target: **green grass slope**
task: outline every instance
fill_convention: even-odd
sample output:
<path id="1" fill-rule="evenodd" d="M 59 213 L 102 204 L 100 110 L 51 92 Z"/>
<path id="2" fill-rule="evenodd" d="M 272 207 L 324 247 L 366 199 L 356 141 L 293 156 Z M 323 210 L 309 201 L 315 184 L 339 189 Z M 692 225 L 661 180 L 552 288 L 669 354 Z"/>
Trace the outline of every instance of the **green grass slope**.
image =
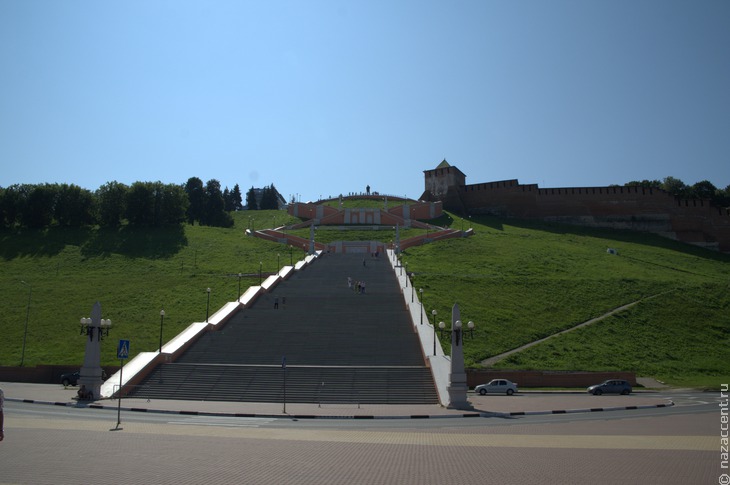
<path id="1" fill-rule="evenodd" d="M 549 340 L 500 362 L 499 368 L 574 370 L 630 370 L 675 384 L 712 385 L 730 380 L 730 295 L 730 257 L 649 235 L 476 217 L 463 223 L 474 228 L 476 236 L 410 248 L 402 257 L 414 275 L 415 290 L 422 288 L 425 310 L 438 310 L 437 321 L 450 322 L 451 306 L 458 301 L 463 320 L 476 322 L 474 336 L 465 340 L 466 365 L 479 366 L 482 360 L 574 326 L 630 302 L 641 300 L 637 306 L 593 325 Z M 79 335 L 79 317 L 88 316 L 94 301 L 101 301 L 104 316 L 115 323 L 108 339 L 103 344 L 103 363 L 114 365 L 117 339 L 130 339 L 133 353 L 158 349 L 160 309 L 165 308 L 164 342 L 192 323 L 206 318 L 207 288 L 211 287 L 210 313 L 237 297 L 240 271 L 242 291 L 258 283 L 260 262 L 265 275 L 290 262 L 289 248 L 243 235 L 247 227 L 263 228 L 295 221 L 281 211 L 237 212 L 235 227 L 228 229 L 193 226 L 161 229 L 71 230 L 62 228 L 0 232 L 0 365 L 11 366 L 20 364 L 29 292 L 32 288 L 24 365 L 51 364 L 77 365 L 83 361 L 84 337 Z M 393 239 L 389 231 L 317 231 L 317 240 Z M 434 224 L 459 227 L 462 221 L 447 214 Z M 296 262 L 304 254 L 294 248 L 291 258 Z M 607 247 L 618 248 L 619 255 L 607 254 Z"/>
<path id="2" fill-rule="evenodd" d="M 437 319 L 449 322 L 453 303 L 458 301 L 463 321 L 473 320 L 477 325 L 473 338 L 465 341 L 466 365 L 478 366 L 482 360 L 574 326 L 630 302 L 643 300 L 630 310 L 585 328 L 557 337 L 500 362 L 498 368 L 569 370 L 628 370 L 676 384 L 717 385 L 730 379 L 730 295 L 730 257 L 645 234 L 503 220 L 477 216 L 471 221 L 477 235 L 463 240 L 454 240 L 410 249 L 402 258 L 415 273 L 415 289 L 424 288 L 424 304 L 429 315 L 434 308 L 438 313 Z M 618 249 L 618 255 L 607 254 L 607 247 Z"/>
<path id="3" fill-rule="evenodd" d="M 235 227 L 228 229 L 185 225 L 178 228 L 148 229 L 123 228 L 117 231 L 75 230 L 56 228 L 40 231 L 25 230 L 0 233 L 0 329 L 0 365 L 15 366 L 21 363 L 23 336 L 27 315 L 28 327 L 24 365 L 51 364 L 79 364 L 83 362 L 84 337 L 80 336 L 79 318 L 89 315 L 95 301 L 101 301 L 103 317 L 113 320 L 113 329 L 102 345 L 102 365 L 116 364 L 116 346 L 119 339 L 130 339 L 132 353 L 157 350 L 159 344 L 160 310 L 165 309 L 163 341 L 168 341 L 191 323 L 205 320 L 207 301 L 206 288 L 210 287 L 210 314 L 237 297 L 239 281 L 238 272 L 242 273 L 241 292 L 259 283 L 259 268 L 266 274 L 303 257 L 303 251 L 286 247 L 243 235 L 251 222 L 257 227 L 271 227 L 275 217 L 278 225 L 290 219 L 284 211 L 256 211 L 251 213 L 242 212 L 235 214 Z"/>

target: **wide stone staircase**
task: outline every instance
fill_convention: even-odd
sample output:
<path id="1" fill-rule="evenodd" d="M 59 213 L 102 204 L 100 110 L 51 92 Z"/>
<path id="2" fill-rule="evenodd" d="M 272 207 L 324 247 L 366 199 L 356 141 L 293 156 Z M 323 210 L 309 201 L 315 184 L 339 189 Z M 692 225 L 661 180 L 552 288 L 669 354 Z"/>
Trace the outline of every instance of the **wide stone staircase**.
<path id="1" fill-rule="evenodd" d="M 204 333 L 176 362 L 159 365 L 131 394 L 140 397 L 164 399 L 264 402 L 355 403 L 408 404 L 439 403 L 430 369 L 425 366 L 422 352 L 390 263 L 382 256 L 342 254 L 329 254 L 321 257 L 262 295 L 249 307 L 238 311 L 220 330 Z M 348 278 L 366 283 L 363 294 L 348 287 Z"/>

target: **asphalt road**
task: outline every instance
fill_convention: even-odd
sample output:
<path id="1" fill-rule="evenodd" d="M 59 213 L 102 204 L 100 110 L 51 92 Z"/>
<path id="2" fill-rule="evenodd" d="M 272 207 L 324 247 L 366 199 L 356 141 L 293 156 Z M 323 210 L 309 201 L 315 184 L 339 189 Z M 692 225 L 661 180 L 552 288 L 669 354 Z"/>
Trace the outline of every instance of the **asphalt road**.
<path id="1" fill-rule="evenodd" d="M 124 412 L 119 430 L 115 430 L 118 415 L 112 410 L 65 407 L 6 401 L 6 439 L 0 445 L 0 483 L 234 483 L 319 484 L 578 483 L 721 483 L 721 431 L 720 396 L 716 393 L 670 393 L 675 406 L 667 408 L 536 416 L 423 419 L 362 420 L 267 418 L 240 418 L 229 416 L 194 416 Z"/>

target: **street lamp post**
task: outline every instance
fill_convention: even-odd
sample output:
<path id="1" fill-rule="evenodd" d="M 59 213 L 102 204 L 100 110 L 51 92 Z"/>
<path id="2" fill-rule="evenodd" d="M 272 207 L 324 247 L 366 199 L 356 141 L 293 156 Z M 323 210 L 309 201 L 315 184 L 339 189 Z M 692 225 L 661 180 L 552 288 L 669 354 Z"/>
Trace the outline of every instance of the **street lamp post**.
<path id="1" fill-rule="evenodd" d="M 241 282 L 242 274 L 239 272 L 237 276 L 238 276 L 238 293 L 237 300 L 240 300 L 241 292 Z"/>
<path id="2" fill-rule="evenodd" d="M 23 343 L 22 347 L 20 367 L 24 366 L 24 357 L 26 346 L 27 335 L 29 320 L 29 314 L 32 295 L 32 285 L 21 280 L 21 282 L 29 287 L 29 293 L 26 314 L 26 319 L 24 329 Z"/>
<path id="3" fill-rule="evenodd" d="M 207 293 L 207 297 L 206 314 L 206 318 L 205 322 L 208 323 L 209 311 L 210 295 L 211 289 L 209 286 L 206 291 Z"/>
<path id="4" fill-rule="evenodd" d="M 436 320 L 437 310 L 433 309 L 431 313 L 432 313 L 433 319 L 433 354 L 435 357 L 436 353 Z"/>
<path id="5" fill-rule="evenodd" d="M 419 289 L 420 307 L 420 323 L 422 326 L 423 322 L 423 289 L 421 288 Z"/>
<path id="6" fill-rule="evenodd" d="M 462 322 L 459 320 L 457 320 L 451 331 L 452 332 L 456 333 L 457 342 L 461 338 L 463 341 L 462 332 Z M 470 338 L 473 338 L 473 330 L 475 327 L 474 321 L 470 321 L 467 323 L 467 327 L 470 333 Z M 445 324 L 442 320 L 438 325 L 441 333 L 441 338 L 443 338 L 443 333 L 445 329 Z M 435 321 L 435 312 L 434 314 L 434 323 Z M 435 341 L 434 343 L 434 349 L 435 347 Z M 434 331 L 435 333 L 435 326 Z M 435 340 L 435 334 L 434 337 Z"/>
<path id="7" fill-rule="evenodd" d="M 259 287 L 262 283 L 262 264 L 264 264 L 260 261 L 259 278 Z"/>
<path id="8" fill-rule="evenodd" d="M 164 309 L 163 308 L 160 312 L 160 325 L 159 346 L 159 353 L 161 353 L 162 344 L 163 328 L 163 324 L 165 313 Z"/>
<path id="9" fill-rule="evenodd" d="M 406 274 L 406 287 L 408 287 L 409 274 L 408 271 L 408 262 L 405 262 Z"/>
<path id="10" fill-rule="evenodd" d="M 277 272 L 279 271 L 281 267 L 280 266 L 280 253 L 277 253 Z"/>
<path id="11" fill-rule="evenodd" d="M 104 336 L 108 336 L 112 323 L 110 319 L 102 319 L 101 304 L 97 301 L 92 308 L 91 317 L 82 317 L 80 320 L 80 334 L 87 336 L 84 357 L 84 363 L 80 370 L 80 375 L 78 383 L 81 392 L 80 397 L 84 399 L 99 399 L 103 372 L 100 364 L 101 358 L 101 342 Z"/>
<path id="12" fill-rule="evenodd" d="M 292 250 L 293 252 L 293 247 L 290 243 L 289 247 L 290 253 L 290 266 L 293 266 L 293 257 Z"/>

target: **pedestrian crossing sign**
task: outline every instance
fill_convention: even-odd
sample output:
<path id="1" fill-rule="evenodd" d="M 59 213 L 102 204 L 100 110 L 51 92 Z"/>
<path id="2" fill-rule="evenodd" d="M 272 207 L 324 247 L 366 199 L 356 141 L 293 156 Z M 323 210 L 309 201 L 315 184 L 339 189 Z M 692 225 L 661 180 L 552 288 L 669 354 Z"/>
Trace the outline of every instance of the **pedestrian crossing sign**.
<path id="1" fill-rule="evenodd" d="M 117 357 L 120 359 L 127 359 L 129 355 L 129 351 L 130 341 L 128 340 L 120 340 L 119 343 L 118 349 L 118 353 Z"/>

